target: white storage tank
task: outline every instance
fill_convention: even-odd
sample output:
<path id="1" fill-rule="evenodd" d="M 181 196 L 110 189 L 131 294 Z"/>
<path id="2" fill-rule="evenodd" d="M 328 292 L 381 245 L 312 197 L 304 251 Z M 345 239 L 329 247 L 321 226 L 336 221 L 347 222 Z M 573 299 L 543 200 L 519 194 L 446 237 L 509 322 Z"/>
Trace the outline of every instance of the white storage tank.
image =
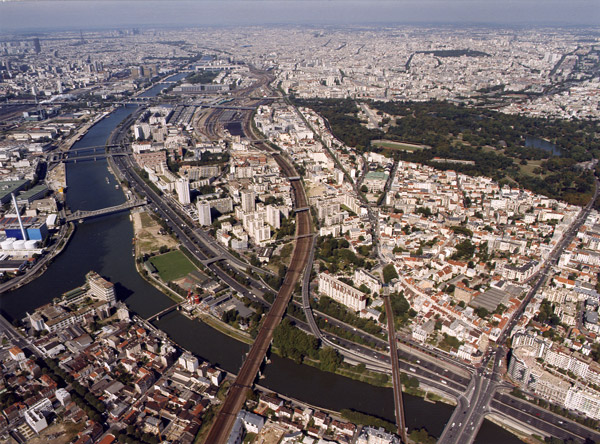
<path id="1" fill-rule="evenodd" d="M 37 247 L 38 241 L 36 240 L 29 240 L 25 242 L 25 249 L 28 250 L 36 249 Z"/>
<path id="2" fill-rule="evenodd" d="M 13 249 L 16 250 L 21 250 L 25 249 L 25 240 L 16 240 L 12 245 Z"/>
<path id="3" fill-rule="evenodd" d="M 9 238 L 7 239 L 1 243 L 0 244 L 0 248 L 1 246 L 2 250 L 12 250 L 13 248 L 13 244 L 15 240 L 15 238 Z"/>

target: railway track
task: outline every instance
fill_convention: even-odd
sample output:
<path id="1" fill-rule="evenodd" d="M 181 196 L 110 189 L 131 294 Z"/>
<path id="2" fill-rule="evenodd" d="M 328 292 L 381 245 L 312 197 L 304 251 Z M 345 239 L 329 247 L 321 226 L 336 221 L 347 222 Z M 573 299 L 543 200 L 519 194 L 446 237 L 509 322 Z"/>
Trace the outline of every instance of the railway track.
<path id="1" fill-rule="evenodd" d="M 282 285 L 270 310 L 266 315 L 253 346 L 248 354 L 236 379 L 230 390 L 216 419 L 204 442 L 208 444 L 222 444 L 226 443 L 238 413 L 245 402 L 248 391 L 252 386 L 270 346 L 274 331 L 281 321 L 292 296 L 293 291 L 302 274 L 312 246 L 312 237 L 304 237 L 296 240 L 291 262 Z M 311 221 L 309 212 L 304 211 L 296 213 L 296 235 L 300 236 L 311 233 Z M 306 198 L 302 185 L 299 181 L 293 181 L 292 186 L 297 205 L 302 205 L 306 203 Z M 298 173 L 278 155 L 281 168 L 287 177 L 293 177 Z"/>
<path id="2" fill-rule="evenodd" d="M 283 282 L 269 311 L 266 315 L 254 343 L 247 356 L 211 428 L 204 441 L 207 444 L 226 444 L 237 416 L 243 405 L 265 358 L 272 341 L 274 331 L 282 320 L 296 285 L 299 281 L 307 263 L 312 246 L 312 237 L 307 235 L 312 233 L 312 222 L 310 212 L 306 211 L 296 212 L 296 239 L 291 261 Z M 283 176 L 288 178 L 298 176 L 296 170 L 284 157 L 262 142 L 257 142 L 257 146 L 273 155 L 282 172 Z M 290 182 L 296 208 L 303 208 L 308 206 L 306 195 L 301 181 L 295 180 Z M 249 118 L 245 118 L 242 129 L 246 135 L 253 139 L 258 139 L 253 133 L 250 127 Z M 268 77 L 260 83 L 264 86 Z"/>

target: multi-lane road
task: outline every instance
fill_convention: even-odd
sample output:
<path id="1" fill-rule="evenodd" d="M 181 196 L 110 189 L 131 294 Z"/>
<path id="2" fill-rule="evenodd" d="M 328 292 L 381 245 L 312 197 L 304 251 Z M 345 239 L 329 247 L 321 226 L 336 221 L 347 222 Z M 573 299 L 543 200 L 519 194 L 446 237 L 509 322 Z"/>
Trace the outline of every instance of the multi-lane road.
<path id="1" fill-rule="evenodd" d="M 470 393 L 465 406 L 459 403 L 440 438 L 439 443 L 444 444 L 465 443 L 469 444 L 473 442 L 486 414 L 492 413 L 490 407 L 494 400 L 494 406 L 497 410 L 514 419 L 518 420 L 526 412 L 531 410 L 531 406 L 520 404 L 523 409 L 516 416 L 517 410 L 512 407 L 506 405 L 507 398 L 495 398 L 497 389 L 503 372 L 502 362 L 506 363 L 507 352 L 502 345 L 518 323 L 525 309 L 546 281 L 553 267 L 556 263 L 565 247 L 569 245 L 591 211 L 593 203 L 599 194 L 600 183 L 596 180 L 596 189 L 593 197 L 588 204 L 584 207 L 547 258 L 545 265 L 538 273 L 536 281 L 524 299 L 519 309 L 515 312 L 497 341 L 500 346 L 493 348 L 491 352 L 483 361 L 483 367 L 474 372 L 475 391 Z M 573 439 L 577 440 L 583 438 L 600 439 L 600 433 L 596 433 L 575 423 L 556 418 L 558 416 L 546 411 L 543 415 L 553 422 L 535 420 L 535 427 L 530 416 L 526 420 L 528 424 L 553 436 L 562 436 L 566 439 Z M 487 364 L 493 359 L 493 369 L 491 373 L 485 370 Z M 539 418 L 541 412 L 535 412 Z"/>
<path id="2" fill-rule="evenodd" d="M 496 392 L 503 385 L 500 381 L 501 363 L 506 358 L 505 351 L 499 348 L 494 352 L 495 360 L 492 373 L 481 370 L 474 372 L 471 378 L 448 369 L 443 363 L 436 364 L 434 359 L 420 361 L 413 353 L 399 353 L 406 361 L 398 360 L 398 368 L 411 373 L 422 381 L 457 398 L 458 404 L 440 442 L 472 442 L 486 414 L 495 411 L 543 431 L 550 435 L 574 438 L 591 437 L 600 440 L 600 435 L 595 434 L 588 429 L 514 397 Z M 248 355 L 226 402 L 206 441 L 212 443 L 225 442 L 236 415 L 244 400 L 247 389 L 251 387 L 269 346 L 274 329 L 281 319 L 290 300 L 292 291 L 302 272 L 306 270 L 303 288 L 308 286 L 310 269 L 304 265 L 310 261 L 313 252 L 313 240 L 310 231 L 310 212 L 303 211 L 296 214 L 298 235 L 295 248 L 286 278 L 260 332 L 252 352 Z M 167 221 L 184 246 L 200 260 L 205 260 L 215 255 L 214 241 L 205 233 L 192 230 L 175 209 L 157 195 L 138 177 L 127 170 L 133 167 L 128 158 L 114 158 L 126 178 L 131 181 L 135 189 L 141 190 L 150 197 L 156 212 Z M 391 367 L 391 360 L 384 354 L 318 330 L 314 318 L 307 316 L 308 322 L 306 328 L 318 335 L 324 342 L 334 346 L 350 357 L 368 357 L 373 367 L 382 370 Z M 550 268 L 574 234 L 589 212 L 589 207 L 585 208 L 547 261 L 547 266 L 540 273 L 540 278 L 525 301 L 529 301 L 542 284 Z M 228 269 L 229 264 L 212 264 L 208 267 L 220 278 L 238 292 L 254 299 L 252 292 L 229 276 L 222 268 Z M 287 159 L 264 144 L 258 143 L 262 149 L 268 150 L 279 164 L 284 175 L 290 177 L 298 176 Z M 292 184 L 296 208 L 308 207 L 300 180 L 294 180 Z M 257 295 L 265 288 L 261 283 L 249 278 L 250 289 Z M 252 135 L 249 112 L 244 119 L 244 133 Z M 248 267 L 244 262 L 227 257 L 227 262 L 239 268 Z M 503 340 L 517 322 L 522 310 L 503 332 Z M 215 110 L 212 118 L 217 120 L 222 110 Z M 217 134 L 216 125 L 210 129 L 213 135 Z M 309 305 L 308 301 L 303 301 L 303 305 Z"/>

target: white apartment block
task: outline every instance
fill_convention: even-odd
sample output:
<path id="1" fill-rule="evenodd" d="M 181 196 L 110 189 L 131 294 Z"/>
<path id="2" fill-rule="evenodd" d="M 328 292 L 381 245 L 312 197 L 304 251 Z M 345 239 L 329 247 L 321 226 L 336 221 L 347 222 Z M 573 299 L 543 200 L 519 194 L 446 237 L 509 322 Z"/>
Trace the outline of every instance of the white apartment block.
<path id="1" fill-rule="evenodd" d="M 246 191 L 241 193 L 241 203 L 242 211 L 246 213 L 250 213 L 255 211 L 255 193 L 252 191 Z"/>
<path id="2" fill-rule="evenodd" d="M 187 178 L 183 178 L 176 181 L 176 190 L 179 202 L 184 205 L 189 205 L 191 201 L 190 198 L 189 180 Z"/>
<path id="3" fill-rule="evenodd" d="M 103 300 L 107 301 L 110 307 L 115 306 L 116 298 L 114 284 L 108 281 L 95 272 L 91 271 L 86 276 L 90 289 L 91 294 L 95 297 Z"/>
<path id="4" fill-rule="evenodd" d="M 367 298 L 365 294 L 353 287 L 340 281 L 326 272 L 319 274 L 318 292 L 329 297 L 355 311 L 360 311 L 366 308 L 366 302 Z"/>
<path id="5" fill-rule="evenodd" d="M 181 355 L 178 359 L 178 364 L 185 369 L 190 372 L 194 372 L 198 369 L 199 363 L 198 359 L 194 356 L 191 354 L 186 352 Z"/>
<path id="6" fill-rule="evenodd" d="M 267 223 L 272 227 L 275 229 L 279 229 L 281 226 L 280 210 L 269 204 L 266 208 L 266 215 Z"/>
<path id="7" fill-rule="evenodd" d="M 587 374 L 589 366 L 589 363 L 579 359 L 562 347 L 552 347 L 546 354 L 545 359 L 545 363 L 561 369 L 573 372 L 577 377 L 585 378 Z"/>
<path id="8" fill-rule="evenodd" d="M 367 426 L 363 428 L 356 442 L 358 444 L 400 444 L 399 438 L 395 435 L 391 434 L 387 432 L 382 428 L 376 429 L 376 428 Z"/>
<path id="9" fill-rule="evenodd" d="M 600 419 L 600 396 L 586 389 L 581 389 L 573 387 L 568 392 L 564 404 L 565 408 L 575 410 L 580 412 L 593 419 Z"/>
<path id="10" fill-rule="evenodd" d="M 198 216 L 199 224 L 202 226 L 207 226 L 211 225 L 212 221 L 211 214 L 211 207 L 209 202 L 206 201 L 202 202 L 198 202 L 197 207 Z"/>
<path id="11" fill-rule="evenodd" d="M 363 283 L 367 287 L 368 287 L 371 293 L 380 293 L 382 286 L 380 279 L 368 272 L 363 269 L 356 269 L 354 275 L 354 281 L 356 285 L 360 287 Z"/>

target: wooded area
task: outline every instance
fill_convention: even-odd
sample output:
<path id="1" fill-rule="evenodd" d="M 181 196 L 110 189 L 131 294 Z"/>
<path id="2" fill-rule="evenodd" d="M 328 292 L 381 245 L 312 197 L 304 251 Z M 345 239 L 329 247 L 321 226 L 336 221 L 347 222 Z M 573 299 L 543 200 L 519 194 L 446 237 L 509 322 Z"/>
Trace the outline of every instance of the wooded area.
<path id="1" fill-rule="evenodd" d="M 334 135 L 348 145 L 362 151 L 379 152 L 402 160 L 426 164 L 442 170 L 451 169 L 471 176 L 484 175 L 490 177 L 502 184 L 522 187 L 537 193 L 579 205 L 587 203 L 593 194 L 594 184 L 593 170 L 585 169 L 581 163 L 600 157 L 600 141 L 597 124 L 590 120 L 564 120 L 528 117 L 501 113 L 488 109 L 474 108 L 437 101 L 423 102 L 367 102 L 382 115 L 387 114 L 393 117 L 391 124 L 384 129 L 367 129 L 359 117 L 359 108 L 353 99 L 306 99 L 295 101 L 298 105 L 310 107 L 326 119 Z M 381 139 L 430 146 L 430 148 L 410 151 L 392 150 L 379 146 L 371 145 L 371 141 Z M 543 149 L 529 146 L 532 138 L 554 144 L 561 155 L 555 155 Z M 473 161 L 468 164 L 448 162 L 442 159 Z"/>

